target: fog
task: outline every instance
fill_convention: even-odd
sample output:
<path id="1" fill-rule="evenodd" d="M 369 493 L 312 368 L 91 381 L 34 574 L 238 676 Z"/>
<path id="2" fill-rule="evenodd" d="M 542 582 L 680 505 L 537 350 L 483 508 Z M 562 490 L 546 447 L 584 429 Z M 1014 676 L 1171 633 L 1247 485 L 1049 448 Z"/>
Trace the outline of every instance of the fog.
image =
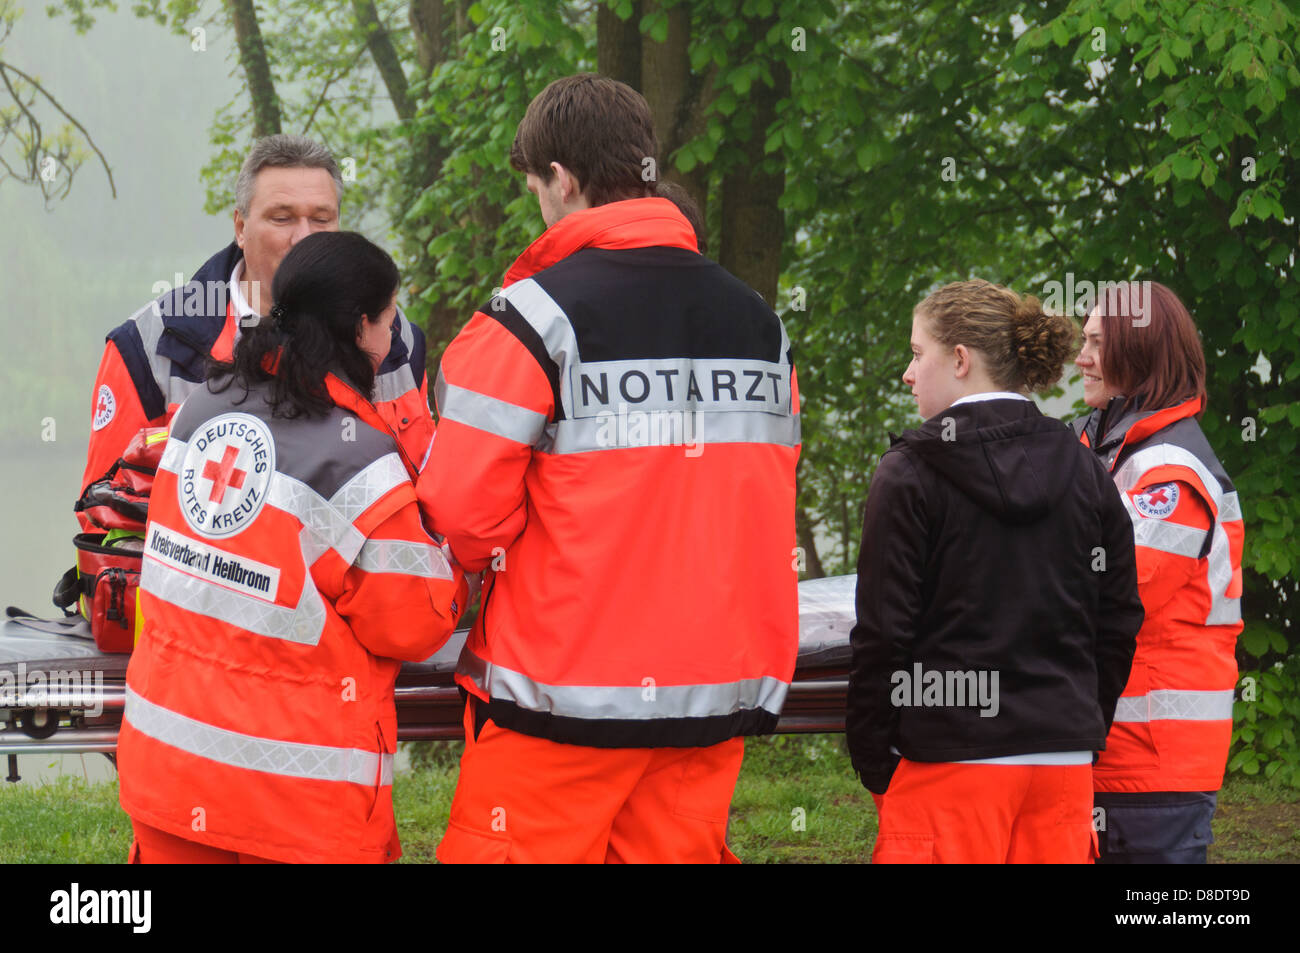
<path id="1" fill-rule="evenodd" d="M 46 207 L 38 188 L 0 181 L 0 354 L 4 367 L 0 383 L 0 602 L 47 616 L 57 614 L 49 598 L 55 581 L 74 561 L 72 537 L 78 530 L 72 507 L 78 493 L 89 432 L 91 390 L 107 332 L 150 299 L 153 284 L 190 272 L 233 237 L 229 219 L 205 215 L 200 170 L 209 155 L 208 127 L 215 110 L 236 92 L 229 41 L 209 28 L 206 52 L 192 51 L 190 41 L 125 10 L 98 13 L 98 23 L 86 36 L 78 36 L 66 18 L 48 18 L 37 4 L 20 17 L 4 46 L 4 59 L 36 78 L 87 130 L 110 164 L 118 196 L 113 198 L 105 172 L 93 155 L 76 173 L 69 196 Z M 25 756 L 19 761 L 25 782 L 63 772 L 101 778 L 111 771 L 101 755 L 57 759 Z M 47 135 L 57 130 L 56 113 L 47 107 L 38 112 Z"/>

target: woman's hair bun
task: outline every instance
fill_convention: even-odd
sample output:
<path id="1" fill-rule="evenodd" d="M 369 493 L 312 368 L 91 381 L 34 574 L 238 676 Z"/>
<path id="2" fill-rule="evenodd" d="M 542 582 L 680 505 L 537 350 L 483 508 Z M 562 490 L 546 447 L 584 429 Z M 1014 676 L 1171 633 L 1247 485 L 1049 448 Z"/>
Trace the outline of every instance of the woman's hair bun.
<path id="1" fill-rule="evenodd" d="M 1045 313 L 1039 298 L 1027 294 L 1017 303 L 1012 320 L 1012 336 L 1017 362 L 1026 388 L 1032 391 L 1047 390 L 1060 379 L 1066 361 L 1073 355 L 1078 336 L 1078 328 L 1068 316 Z"/>
<path id="2" fill-rule="evenodd" d="M 991 380 L 1001 389 L 1041 391 L 1051 387 L 1061 376 L 1065 362 L 1072 354 L 1079 334 L 1074 322 L 1067 317 L 1046 314 L 1038 297 L 1021 296 L 1009 288 L 977 278 L 948 284 L 933 292 L 917 306 L 916 313 L 925 317 L 930 331 L 937 340 L 947 347 L 962 345 L 979 351 L 984 357 Z"/>

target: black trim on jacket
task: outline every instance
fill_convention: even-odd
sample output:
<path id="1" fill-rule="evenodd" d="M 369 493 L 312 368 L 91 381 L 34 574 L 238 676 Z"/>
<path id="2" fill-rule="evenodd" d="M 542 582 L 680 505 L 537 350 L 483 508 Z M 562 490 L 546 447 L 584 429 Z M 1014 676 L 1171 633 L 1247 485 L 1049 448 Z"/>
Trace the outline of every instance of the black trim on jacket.
<path id="1" fill-rule="evenodd" d="M 476 713 L 486 707 L 486 716 L 500 727 L 557 742 L 599 748 L 674 747 L 702 747 L 717 744 L 741 735 L 770 734 L 775 730 L 779 717 L 763 709 L 747 709 L 727 715 L 688 718 L 634 719 L 592 719 L 559 715 L 525 709 L 508 700 L 494 698 L 485 705 L 477 703 Z"/>

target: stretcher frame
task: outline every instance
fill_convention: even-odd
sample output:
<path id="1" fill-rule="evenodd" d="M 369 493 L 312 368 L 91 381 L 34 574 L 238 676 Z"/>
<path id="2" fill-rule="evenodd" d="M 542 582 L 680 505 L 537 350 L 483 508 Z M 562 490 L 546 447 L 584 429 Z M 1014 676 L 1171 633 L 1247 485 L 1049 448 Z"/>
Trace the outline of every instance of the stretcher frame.
<path id="1" fill-rule="evenodd" d="M 129 655 L 98 652 L 84 620 L 39 620 L 11 608 L 0 638 L 0 755 L 8 756 L 8 781 L 18 781 L 17 754 L 53 755 L 99 752 L 114 760 L 125 701 L 125 678 Z M 799 650 L 794 678 L 776 729 L 778 733 L 843 733 L 850 657 L 849 634 L 853 625 L 855 576 L 849 574 L 799 583 Z M 463 739 L 463 700 L 453 680 L 456 661 L 469 631 L 459 629 L 439 652 L 423 662 L 403 664 L 395 688 L 399 741 L 446 741 Z M 40 686 L 30 686 L 33 673 L 44 673 Z"/>

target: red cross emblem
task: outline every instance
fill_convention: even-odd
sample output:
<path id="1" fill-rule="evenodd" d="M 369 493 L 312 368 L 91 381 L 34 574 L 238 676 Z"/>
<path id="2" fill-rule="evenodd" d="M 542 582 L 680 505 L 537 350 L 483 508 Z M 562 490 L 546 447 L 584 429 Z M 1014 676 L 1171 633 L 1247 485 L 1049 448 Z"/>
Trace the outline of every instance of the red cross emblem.
<path id="1" fill-rule="evenodd" d="M 236 469 L 234 465 L 238 455 L 237 447 L 227 445 L 220 464 L 213 460 L 206 461 L 202 475 L 206 479 L 211 480 L 213 484 L 209 499 L 213 502 L 220 504 L 228 487 L 238 489 L 243 486 L 247 471 Z"/>
<path id="2" fill-rule="evenodd" d="M 109 407 L 107 396 L 101 392 L 98 403 L 96 407 L 96 414 L 100 415 L 107 414 Z"/>
<path id="3" fill-rule="evenodd" d="M 1166 493 L 1166 487 L 1159 487 L 1148 491 L 1148 499 L 1153 503 L 1162 504 L 1169 502 Z"/>

